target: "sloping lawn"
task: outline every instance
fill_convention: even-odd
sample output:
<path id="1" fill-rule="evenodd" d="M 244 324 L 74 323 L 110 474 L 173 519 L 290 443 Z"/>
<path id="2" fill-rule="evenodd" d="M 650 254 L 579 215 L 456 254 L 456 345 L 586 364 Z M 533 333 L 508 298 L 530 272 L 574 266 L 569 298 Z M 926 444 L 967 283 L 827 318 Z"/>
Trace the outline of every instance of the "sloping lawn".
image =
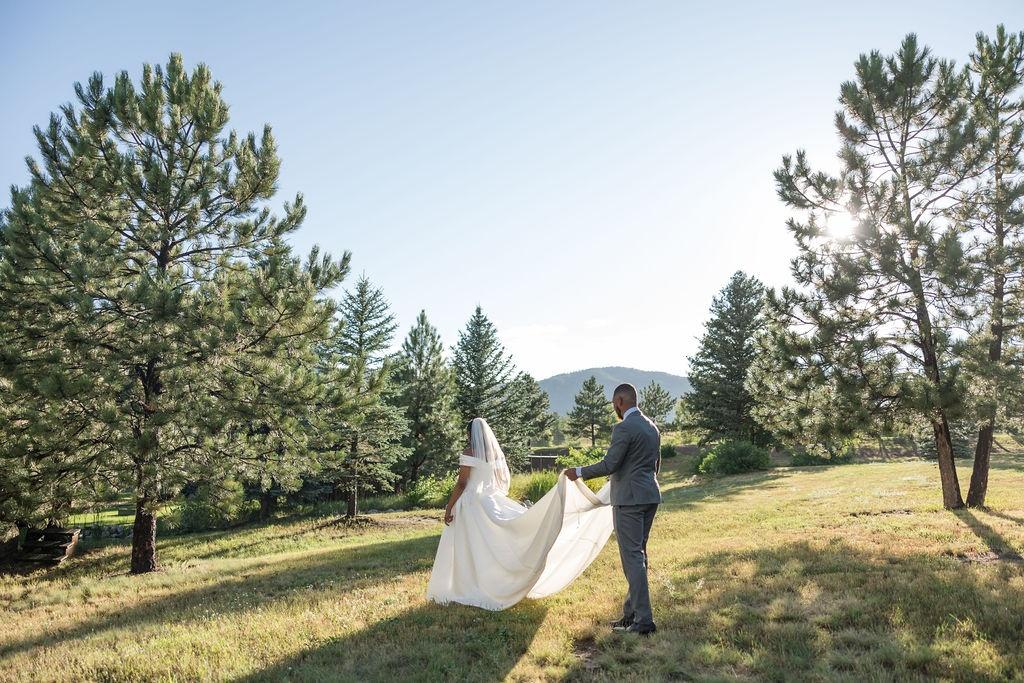
<path id="1" fill-rule="evenodd" d="M 935 464 L 911 460 L 819 468 L 792 468 L 699 483 L 682 474 L 679 459 L 667 461 L 663 479 L 667 499 L 656 521 L 650 546 L 652 593 L 659 633 L 645 640 L 610 634 L 606 623 L 617 616 L 624 585 L 613 540 L 592 567 L 567 591 L 542 601 L 528 601 L 502 613 L 427 604 L 423 598 L 440 529 L 440 511 L 380 514 L 352 527 L 331 518 L 308 518 L 223 532 L 168 538 L 159 544 L 162 572 L 141 577 L 127 575 L 128 546 L 117 544 L 89 551 L 58 569 L 25 576 L 0 576 L 0 680 L 433 680 L 827 680 L 1024 679 L 1024 455 L 997 455 L 991 479 L 989 511 L 942 510 Z"/>

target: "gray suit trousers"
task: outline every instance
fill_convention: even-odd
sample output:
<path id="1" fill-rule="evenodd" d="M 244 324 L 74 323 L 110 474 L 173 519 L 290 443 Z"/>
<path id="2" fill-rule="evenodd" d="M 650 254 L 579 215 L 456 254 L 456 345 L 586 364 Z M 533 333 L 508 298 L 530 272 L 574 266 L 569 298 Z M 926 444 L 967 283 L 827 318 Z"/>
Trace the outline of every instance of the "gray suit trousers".
<path id="1" fill-rule="evenodd" d="M 653 504 L 613 506 L 613 520 L 619 548 L 622 567 L 628 583 L 628 592 L 623 607 L 623 617 L 643 627 L 654 625 L 649 592 L 647 569 L 648 568 L 646 546 L 658 505 Z"/>

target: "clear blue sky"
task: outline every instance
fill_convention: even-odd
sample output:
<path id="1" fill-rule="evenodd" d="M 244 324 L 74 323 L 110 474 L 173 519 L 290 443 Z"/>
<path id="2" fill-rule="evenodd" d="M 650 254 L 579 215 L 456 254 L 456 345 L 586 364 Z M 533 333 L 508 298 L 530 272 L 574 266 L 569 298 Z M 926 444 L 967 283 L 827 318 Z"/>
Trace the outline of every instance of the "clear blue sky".
<path id="1" fill-rule="evenodd" d="M 25 183 L 24 156 L 35 152 L 31 128 L 73 95 L 72 84 L 98 69 L 108 76 L 125 69 L 138 78 L 143 62 L 164 62 L 172 51 L 182 52 L 187 64 L 208 63 L 232 109 L 232 127 L 244 132 L 272 124 L 282 156 L 281 201 L 303 191 L 311 211 L 294 242 L 302 252 L 317 242 L 330 252 L 353 251 L 354 273 L 364 272 L 385 290 L 405 331 L 423 307 L 450 345 L 478 302 L 494 321 L 520 366 L 539 377 L 590 366 L 614 364 L 684 373 L 712 297 L 734 270 L 743 269 L 776 286 L 787 282 L 792 247 L 770 175 L 782 155 L 803 146 L 819 162 L 831 165 L 837 145 L 832 123 L 838 90 L 859 53 L 875 48 L 892 52 L 906 32 L 915 31 L 937 54 L 964 61 L 978 32 L 1004 23 L 1012 30 L 1024 29 L 1024 2 L 827 2 L 770 3 L 594 2 L 221 3 L 11 2 L 0 5 L 3 104 L 0 108 L 0 186 Z"/>

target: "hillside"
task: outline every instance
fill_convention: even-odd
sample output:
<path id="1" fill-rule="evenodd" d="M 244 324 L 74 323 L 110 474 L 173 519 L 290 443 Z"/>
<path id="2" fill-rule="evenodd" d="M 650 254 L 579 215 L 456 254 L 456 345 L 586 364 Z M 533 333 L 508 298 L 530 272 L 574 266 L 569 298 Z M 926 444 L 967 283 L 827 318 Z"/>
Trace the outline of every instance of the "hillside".
<path id="1" fill-rule="evenodd" d="M 587 369 L 556 375 L 540 381 L 540 385 L 549 395 L 552 409 L 562 415 L 567 414 L 572 408 L 574 400 L 584 381 L 593 374 L 604 387 L 606 395 L 610 400 L 614 387 L 623 382 L 631 383 L 639 390 L 654 380 L 667 389 L 672 395 L 677 397 L 690 391 L 689 381 L 684 377 L 664 372 L 639 370 L 634 368 L 618 367 L 604 367 Z"/>
<path id="2" fill-rule="evenodd" d="M 614 539 L 576 582 L 554 597 L 526 601 L 504 612 L 428 604 L 423 597 L 442 526 L 440 509 L 377 514 L 354 526 L 329 516 L 283 519 L 272 524 L 158 540 L 161 572 L 138 577 L 127 574 L 130 547 L 124 540 L 85 553 L 58 568 L 25 576 L 0 576 L 0 680 L 467 681 L 604 680 L 738 680 L 755 681 L 1020 680 L 1024 666 L 1019 637 L 1024 625 L 1024 504 L 1024 456 L 1003 454 L 993 458 L 989 509 L 943 511 L 935 463 L 912 459 L 831 467 L 787 468 L 708 481 L 692 479 L 683 456 L 667 460 L 661 476 L 665 500 L 650 535 L 651 596 L 660 632 L 644 641 L 611 634 L 606 623 L 617 616 L 625 587 Z"/>

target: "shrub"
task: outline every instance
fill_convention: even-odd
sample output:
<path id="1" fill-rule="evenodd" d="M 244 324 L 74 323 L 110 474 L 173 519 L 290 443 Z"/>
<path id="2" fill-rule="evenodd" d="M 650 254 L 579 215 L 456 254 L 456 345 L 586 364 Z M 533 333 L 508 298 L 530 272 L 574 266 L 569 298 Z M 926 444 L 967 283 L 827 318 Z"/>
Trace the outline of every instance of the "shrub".
<path id="1" fill-rule="evenodd" d="M 408 507 L 437 508 L 445 505 L 455 485 L 457 478 L 454 473 L 446 476 L 432 476 L 421 477 L 407 493 L 406 498 Z"/>
<path id="2" fill-rule="evenodd" d="M 570 448 L 567 454 L 558 456 L 556 462 L 559 468 L 565 468 L 586 466 L 597 462 L 603 459 L 606 451 L 600 447 L 588 447 L 584 448 Z"/>
<path id="3" fill-rule="evenodd" d="M 559 470 L 546 470 L 513 475 L 508 496 L 514 500 L 526 500 L 535 503 L 554 487 L 558 480 Z"/>
<path id="4" fill-rule="evenodd" d="M 746 441 L 726 441 L 718 444 L 707 453 L 700 463 L 698 469 L 701 474 L 719 474 L 726 475 L 768 469 L 772 464 L 767 450 Z"/>
<path id="5" fill-rule="evenodd" d="M 225 528 L 232 525 L 247 521 L 251 518 L 257 507 L 256 501 L 246 501 L 244 488 L 242 484 L 232 479 L 228 479 L 218 482 L 205 482 L 198 484 L 192 492 L 185 499 L 177 514 L 179 528 L 183 531 L 198 531 Z"/>
<path id="6" fill-rule="evenodd" d="M 676 457 L 679 453 L 676 447 L 670 444 L 663 444 L 660 449 L 660 455 L 662 459 Z"/>

